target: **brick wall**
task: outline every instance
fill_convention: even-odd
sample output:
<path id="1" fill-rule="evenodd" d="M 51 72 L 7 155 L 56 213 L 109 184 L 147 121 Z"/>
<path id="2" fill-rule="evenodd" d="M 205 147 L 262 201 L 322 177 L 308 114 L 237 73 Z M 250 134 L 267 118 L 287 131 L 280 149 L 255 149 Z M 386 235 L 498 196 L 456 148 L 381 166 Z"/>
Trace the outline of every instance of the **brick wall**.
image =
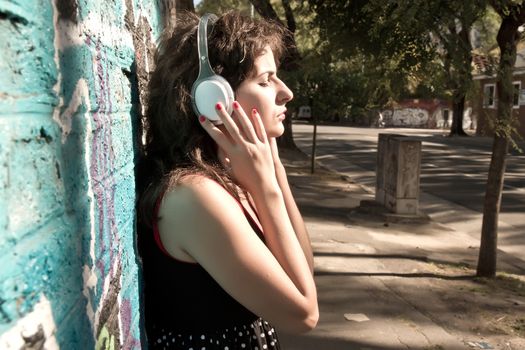
<path id="1" fill-rule="evenodd" d="M 19 349 L 23 346 L 70 349 L 137 349 L 141 347 L 141 316 L 139 294 L 139 273 L 134 234 L 134 205 L 135 197 L 134 162 L 138 121 L 146 75 L 151 63 L 151 51 L 160 27 L 155 0 L 0 0 L 0 327 L 0 349 Z"/>

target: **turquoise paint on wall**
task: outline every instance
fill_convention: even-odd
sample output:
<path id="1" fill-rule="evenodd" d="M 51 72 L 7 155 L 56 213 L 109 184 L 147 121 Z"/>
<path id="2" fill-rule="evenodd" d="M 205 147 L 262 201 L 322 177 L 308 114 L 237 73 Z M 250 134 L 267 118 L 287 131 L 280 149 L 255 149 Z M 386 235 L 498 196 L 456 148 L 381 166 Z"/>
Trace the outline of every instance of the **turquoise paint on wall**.
<path id="1" fill-rule="evenodd" d="M 92 1 L 0 0 L 0 50 L 4 58 L 0 61 L 0 198 L 0 336 L 0 346 L 20 347 L 23 342 L 20 331 L 27 326 L 44 340 L 47 348 L 79 349 L 106 348 L 113 339 L 117 348 L 140 349 L 142 336 L 138 278 L 139 271 L 134 240 L 135 229 L 134 130 L 137 119 L 133 87 L 130 79 L 136 59 L 149 60 L 150 45 L 160 31 L 159 14 L 154 0 Z M 133 38 L 134 30 L 141 35 L 152 32 L 151 37 Z M 149 66 L 144 62 L 138 62 L 140 67 Z"/>
<path id="2" fill-rule="evenodd" d="M 0 62 L 0 70 L 2 74 L 2 85 L 1 89 L 6 96 L 0 100 L 4 103 L 0 107 L 10 106 L 4 102 L 10 102 L 12 107 L 29 112 L 47 110 L 56 104 L 56 97 L 52 90 L 52 88 L 56 81 L 56 68 L 52 55 L 49 55 L 49 50 L 53 52 L 53 33 L 52 26 L 42 30 L 47 24 L 52 23 L 53 13 L 51 6 L 47 1 L 12 1 L 0 0 L 0 10 L 6 18 L 0 22 L 0 39 L 3 58 Z"/>

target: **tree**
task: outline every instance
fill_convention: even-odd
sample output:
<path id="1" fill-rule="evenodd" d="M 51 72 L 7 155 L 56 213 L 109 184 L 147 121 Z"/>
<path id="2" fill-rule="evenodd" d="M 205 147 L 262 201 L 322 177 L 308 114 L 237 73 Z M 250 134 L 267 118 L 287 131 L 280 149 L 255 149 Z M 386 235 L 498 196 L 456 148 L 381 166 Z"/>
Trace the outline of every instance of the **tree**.
<path id="1" fill-rule="evenodd" d="M 399 21 L 406 24 L 401 26 L 400 34 L 403 35 L 408 31 L 410 35 L 417 36 L 418 31 L 422 36 L 419 41 L 432 48 L 432 51 L 441 62 L 446 86 L 453 108 L 453 118 L 450 132 L 450 136 L 463 136 L 467 135 L 462 128 L 464 108 L 467 94 L 472 87 L 472 47 L 470 36 L 473 25 L 484 13 L 487 5 L 485 0 L 464 1 L 460 0 L 443 2 L 438 0 L 419 2 L 411 0 L 397 0 L 394 11 L 396 15 L 382 25 L 394 26 L 399 24 L 390 21 Z M 376 11 L 379 5 L 378 1 L 372 1 L 373 7 Z M 407 16 L 415 16 L 416 22 L 408 20 Z M 427 42 L 424 38 L 429 37 Z"/>
<path id="2" fill-rule="evenodd" d="M 176 9 L 180 11 L 186 11 L 195 12 L 195 10 L 193 0 L 176 0 Z"/>
<path id="3" fill-rule="evenodd" d="M 445 69 L 447 86 L 450 92 L 450 99 L 452 103 L 453 115 L 450 132 L 449 136 L 468 136 L 463 129 L 463 119 L 466 99 L 467 95 L 475 89 L 475 85 L 472 76 L 473 49 L 472 36 L 474 26 L 487 15 L 487 0 L 477 0 L 467 2 L 459 1 L 450 1 L 442 10 L 444 14 L 443 19 L 439 20 L 436 27 L 432 32 L 439 40 L 439 46 L 442 48 L 441 53 L 441 59 Z"/>
<path id="4" fill-rule="evenodd" d="M 463 117 L 466 98 L 468 92 L 472 87 L 472 46 L 470 38 L 470 33 L 475 22 L 481 17 L 485 10 L 486 4 L 484 0 L 477 0 L 475 1 L 452 1 L 445 3 L 448 4 L 440 9 L 445 13 L 441 20 L 436 24 L 436 29 L 432 31 L 439 40 L 443 50 L 442 57 L 448 83 L 452 94 L 453 116 L 450 134 L 452 136 L 465 136 L 467 135 L 463 129 Z"/>
<path id="5" fill-rule="evenodd" d="M 309 0 L 318 16 L 319 25 L 323 27 L 323 32 L 331 44 L 342 48 L 346 55 L 355 55 L 357 47 L 366 55 L 375 58 L 374 63 L 383 62 L 385 77 L 394 76 L 399 72 L 407 78 L 390 82 L 391 91 L 399 94 L 390 96 L 394 99 L 404 96 L 413 96 L 420 92 L 433 93 L 434 97 L 448 96 L 453 105 L 453 122 L 451 128 L 451 135 L 466 135 L 462 128 L 462 121 L 466 95 L 472 86 L 471 64 L 472 60 L 472 47 L 469 35 L 474 22 L 483 14 L 486 7 L 486 0 L 461 1 L 450 1 L 432 0 L 426 1 L 400 0 L 385 2 L 381 0 L 362 0 L 330 2 L 319 0 Z M 404 89 L 395 84 L 405 84 Z"/>
<path id="6" fill-rule="evenodd" d="M 497 41 L 500 52 L 499 64 L 497 74 L 497 116 L 495 122 L 492 155 L 488 175 L 484 204 L 480 248 L 476 275 L 486 277 L 495 277 L 497 261 L 497 244 L 498 222 L 506 162 L 506 157 L 514 130 L 513 125 L 514 121 L 512 113 L 513 95 L 512 75 L 516 59 L 517 44 L 521 37 L 520 26 L 525 25 L 525 9 L 523 1 L 501 0 L 491 0 L 490 4 L 499 15 L 502 21 L 497 36 Z"/>
<path id="7" fill-rule="evenodd" d="M 320 0 L 309 0 L 310 6 L 316 15 L 315 21 L 320 31 L 320 44 L 331 53 L 331 61 L 338 66 L 344 61 L 347 67 L 347 77 L 353 79 L 355 84 L 361 84 L 361 88 L 356 89 L 357 94 L 351 104 L 350 110 L 364 112 L 383 108 L 388 104 L 405 96 L 412 95 L 416 89 L 437 67 L 435 60 L 435 51 L 426 27 L 418 20 L 414 21 L 419 15 L 415 9 L 422 6 L 418 3 L 408 6 L 408 1 L 398 1 L 386 2 L 374 0 L 370 1 L 365 0 L 328 2 Z M 425 85 L 433 90 L 434 81 Z"/>
<path id="8" fill-rule="evenodd" d="M 162 18 L 162 22 L 163 28 L 169 28 L 175 25 L 174 21 L 176 13 L 180 11 L 184 11 L 195 12 L 194 3 L 193 5 L 193 0 L 159 0 L 158 4 Z"/>
<path id="9" fill-rule="evenodd" d="M 199 14 L 202 15 L 206 13 L 210 13 L 219 14 L 224 13 L 230 10 L 234 9 L 243 13 L 248 14 L 251 12 L 251 5 L 249 0 L 219 0 L 221 1 L 213 0 L 203 0 L 198 4 L 196 9 Z"/>

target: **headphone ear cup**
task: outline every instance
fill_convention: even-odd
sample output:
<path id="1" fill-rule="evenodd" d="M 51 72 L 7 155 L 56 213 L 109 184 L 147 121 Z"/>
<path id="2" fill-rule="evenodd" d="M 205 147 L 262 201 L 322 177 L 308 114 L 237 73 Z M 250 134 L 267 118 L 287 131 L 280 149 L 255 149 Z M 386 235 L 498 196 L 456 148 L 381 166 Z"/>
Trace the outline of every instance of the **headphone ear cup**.
<path id="1" fill-rule="evenodd" d="M 215 105 L 219 102 L 223 105 L 228 113 L 231 114 L 233 110 L 232 106 L 234 99 L 234 94 L 232 89 L 228 82 L 222 77 L 218 75 L 215 75 L 195 82 L 192 89 L 192 94 L 193 108 L 198 116 L 203 115 L 213 122 L 217 123 L 221 123 L 220 117 L 219 117 L 215 108 Z"/>

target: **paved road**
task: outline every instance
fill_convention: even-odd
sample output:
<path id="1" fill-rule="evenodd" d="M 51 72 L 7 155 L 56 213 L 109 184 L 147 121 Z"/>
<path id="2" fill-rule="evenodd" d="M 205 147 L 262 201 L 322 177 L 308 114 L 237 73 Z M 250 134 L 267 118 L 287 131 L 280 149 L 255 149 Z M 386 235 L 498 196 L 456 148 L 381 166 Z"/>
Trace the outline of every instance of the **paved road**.
<path id="1" fill-rule="evenodd" d="M 394 133 L 410 135 L 421 139 L 422 147 L 421 190 L 432 195 L 457 204 L 482 214 L 485 189 L 491 153 L 492 139 L 485 137 L 450 138 L 440 130 L 410 129 L 390 128 L 384 129 L 331 126 L 319 126 L 317 138 L 317 159 L 335 157 L 340 161 L 368 171 L 374 171 L 376 162 L 377 138 L 378 133 Z M 525 234 L 525 164 L 525 155 L 512 150 L 508 158 L 504 187 L 500 220 L 513 226 L 513 232 L 520 231 Z M 311 152 L 313 126 L 305 124 L 294 124 L 294 137 L 298 146 L 307 153 Z M 525 143 L 521 142 L 520 146 L 525 149 Z"/>

